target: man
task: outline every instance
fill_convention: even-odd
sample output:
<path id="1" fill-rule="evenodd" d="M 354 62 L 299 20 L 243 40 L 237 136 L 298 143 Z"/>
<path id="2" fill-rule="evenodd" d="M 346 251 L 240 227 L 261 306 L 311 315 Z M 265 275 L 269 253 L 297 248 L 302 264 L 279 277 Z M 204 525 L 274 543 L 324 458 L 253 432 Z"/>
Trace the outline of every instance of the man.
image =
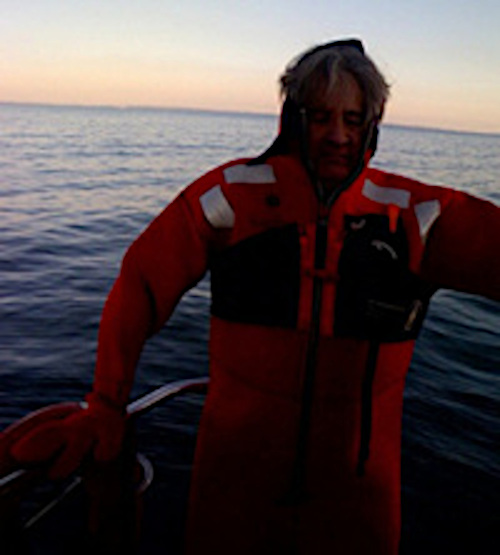
<path id="1" fill-rule="evenodd" d="M 500 263 L 498 257 L 500 210 L 492 204 L 450 189 L 432 187 L 369 167 L 389 87 L 356 39 L 322 45 L 306 53 L 288 67 L 281 80 L 284 99 L 280 133 L 271 148 L 257 159 L 233 161 L 209 172 L 183 191 L 131 246 L 103 311 L 93 392 L 87 398 L 89 407 L 65 422 L 66 448 L 56 463 L 55 472 L 65 473 L 95 441 L 95 457 L 107 460 L 119 450 L 123 414 L 144 342 L 164 325 L 181 296 L 211 270 L 212 297 L 210 386 L 200 426 L 192 483 L 187 538 L 188 553 L 288 553 L 396 554 L 400 532 L 400 447 L 402 403 L 405 376 L 430 296 L 441 286 L 500 299 Z"/>

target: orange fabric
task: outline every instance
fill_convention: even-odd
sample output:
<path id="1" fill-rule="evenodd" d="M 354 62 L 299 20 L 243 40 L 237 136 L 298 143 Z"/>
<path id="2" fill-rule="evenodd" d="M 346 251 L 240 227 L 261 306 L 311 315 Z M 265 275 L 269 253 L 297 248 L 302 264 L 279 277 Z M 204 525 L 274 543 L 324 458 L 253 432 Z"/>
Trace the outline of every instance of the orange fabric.
<path id="1" fill-rule="evenodd" d="M 201 279 L 206 269 L 207 250 L 193 221 L 189 206 L 181 196 L 153 221 L 146 231 L 131 245 L 124 259 L 121 272 L 106 302 L 101 321 L 94 384 L 94 390 L 123 407 L 127 401 L 133 381 L 135 369 L 145 340 L 159 330 L 171 314 L 181 296 Z"/>
<path id="2" fill-rule="evenodd" d="M 296 329 L 259 326 L 212 319 L 210 346 L 211 362 L 211 383 L 201 422 L 192 484 L 187 553 L 289 553 L 292 545 L 304 553 L 366 553 L 389 555 L 397 553 L 400 521 L 400 452 L 402 393 L 414 341 L 381 344 L 373 386 L 373 415 L 370 455 L 362 478 L 355 473 L 360 441 L 361 393 L 368 353 L 368 341 L 336 338 L 332 333 L 336 289 L 335 278 L 344 235 L 344 216 L 387 215 L 393 230 L 399 213 L 410 245 L 410 268 L 437 285 L 450 286 L 499 298 L 498 260 L 499 209 L 490 204 L 444 188 L 426 186 L 418 182 L 369 168 L 339 197 L 328 214 L 327 265 L 322 273 L 314 269 L 314 238 L 319 205 L 304 169 L 292 158 L 281 156 L 270 159 L 276 182 L 226 183 L 223 170 L 232 164 L 215 169 L 186 189 L 149 227 L 131 247 L 103 312 L 94 390 L 122 406 L 128 397 L 136 364 L 145 340 L 162 326 L 184 292 L 195 284 L 210 265 L 210 255 L 274 227 L 296 224 L 300 231 L 301 280 Z M 307 498 L 299 505 L 291 506 L 285 502 L 296 448 L 312 310 L 312 283 L 314 274 L 324 280 L 320 336 L 317 353 L 305 483 Z M 203 213 L 199 197 L 218 185 L 236 217 L 232 229 L 212 229 Z M 414 206 L 437 199 L 441 213 L 426 239 L 421 236 Z M 408 202 L 395 210 L 393 201 L 385 201 L 387 190 L 403 191 Z M 375 201 L 363 192 L 368 179 L 381 198 Z M 477 227 L 481 230 L 477 242 L 470 239 Z M 270 194 L 280 202 L 267 203 Z"/>
<path id="3" fill-rule="evenodd" d="M 388 213 L 390 227 L 391 233 L 395 233 L 397 229 L 397 225 L 399 217 L 401 211 L 399 207 L 395 205 L 391 204 L 389 204 L 387 209 Z"/>
<path id="4" fill-rule="evenodd" d="M 335 300 L 336 284 L 338 277 L 337 272 L 338 262 L 342 244 L 337 238 L 338 234 L 334 227 L 329 227 L 328 232 L 327 246 L 328 254 L 325 271 L 323 289 L 322 302 L 320 320 L 320 331 L 321 335 L 327 336 L 333 334 Z"/>
<path id="5" fill-rule="evenodd" d="M 301 265 L 301 282 L 299 302 L 298 329 L 304 331 L 310 329 L 311 319 L 311 310 L 313 295 L 313 282 L 314 252 L 315 236 L 316 232 L 314 224 L 309 224 L 301 230 L 300 241 Z"/>
<path id="6" fill-rule="evenodd" d="M 81 410 L 81 403 L 69 402 L 64 402 L 42 408 L 29 414 L 20 420 L 8 427 L 0 433 L 0 476 L 6 474 L 19 467 L 20 463 L 13 454 L 13 448 L 30 433 L 42 425 L 58 422 L 72 414 Z M 46 460 L 44 457 L 38 460 Z M 35 453 L 35 462 L 37 459 Z"/>
<path id="7" fill-rule="evenodd" d="M 91 395 L 88 399 L 88 406 L 84 408 L 80 406 L 61 414 L 58 405 L 30 418 L 30 429 L 25 429 L 23 434 L 11 444 L 9 452 L 13 459 L 20 464 L 48 463 L 49 467 L 49 478 L 54 479 L 65 478 L 80 466 L 84 458 L 92 453 L 97 461 L 108 461 L 117 457 L 120 451 L 125 429 L 125 416 L 120 412 L 107 406 Z"/>
<path id="8" fill-rule="evenodd" d="M 491 203 L 457 191 L 431 231 L 427 243 L 427 248 L 422 269 L 422 276 L 444 288 L 449 288 L 486 296 L 500 301 L 500 223 L 499 208 Z"/>

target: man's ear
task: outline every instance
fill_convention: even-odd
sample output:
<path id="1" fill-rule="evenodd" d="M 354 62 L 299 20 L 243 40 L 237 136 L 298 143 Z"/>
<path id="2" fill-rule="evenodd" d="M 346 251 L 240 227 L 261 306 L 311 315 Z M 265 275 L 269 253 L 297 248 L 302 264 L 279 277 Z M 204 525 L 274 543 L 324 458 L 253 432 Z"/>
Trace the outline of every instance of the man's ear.
<path id="1" fill-rule="evenodd" d="M 280 133 L 289 140 L 298 137 L 301 131 L 301 115 L 299 107 L 290 97 L 287 97 L 283 105 L 282 110 L 280 126 Z"/>
<path id="2" fill-rule="evenodd" d="M 376 123 L 373 128 L 368 149 L 371 153 L 370 156 L 373 157 L 377 148 L 379 131 L 378 125 Z"/>

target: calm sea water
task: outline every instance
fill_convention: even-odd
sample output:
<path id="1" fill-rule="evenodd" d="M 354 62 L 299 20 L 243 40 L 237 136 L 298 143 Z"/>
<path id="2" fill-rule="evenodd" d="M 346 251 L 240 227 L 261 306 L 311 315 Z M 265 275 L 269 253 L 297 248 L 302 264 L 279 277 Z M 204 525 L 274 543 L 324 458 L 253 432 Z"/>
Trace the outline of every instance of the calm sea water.
<path id="1" fill-rule="evenodd" d="M 270 143 L 278 124 L 272 116 L 206 113 L 186 111 L 0 105 L 0 429 L 32 410 L 53 402 L 80 399 L 90 387 L 100 313 L 127 245 L 186 184 L 211 167 L 232 158 L 260 153 Z M 500 536 L 500 328 L 499 305 L 486 299 L 445 291 L 435 297 L 418 344 L 407 382 L 403 444 L 403 553 L 497 553 Z M 436 184 L 446 184 L 500 203 L 500 136 L 453 133 L 385 126 L 382 130 L 375 166 Z M 201 398 L 180 400 L 143 418 L 141 446 L 166 482 L 149 492 L 146 532 L 157 546 L 176 544 L 180 535 L 189 462 Z M 147 345 L 139 368 L 134 397 L 174 379 L 206 375 L 209 289 L 205 279 L 184 298 L 164 331 Z"/>

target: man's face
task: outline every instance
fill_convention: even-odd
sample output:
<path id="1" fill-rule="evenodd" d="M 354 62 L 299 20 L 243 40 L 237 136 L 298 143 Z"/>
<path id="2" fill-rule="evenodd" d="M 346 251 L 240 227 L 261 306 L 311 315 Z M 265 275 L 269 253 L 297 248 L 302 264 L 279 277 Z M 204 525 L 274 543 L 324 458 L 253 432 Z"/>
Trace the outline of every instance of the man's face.
<path id="1" fill-rule="evenodd" d="M 361 89 L 355 79 L 350 74 L 344 73 L 332 94 L 306 109 L 307 118 L 308 140 L 307 145 L 309 158 L 315 172 L 322 183 L 328 190 L 335 188 L 345 181 L 357 166 L 363 149 L 366 129 L 363 96 Z"/>

